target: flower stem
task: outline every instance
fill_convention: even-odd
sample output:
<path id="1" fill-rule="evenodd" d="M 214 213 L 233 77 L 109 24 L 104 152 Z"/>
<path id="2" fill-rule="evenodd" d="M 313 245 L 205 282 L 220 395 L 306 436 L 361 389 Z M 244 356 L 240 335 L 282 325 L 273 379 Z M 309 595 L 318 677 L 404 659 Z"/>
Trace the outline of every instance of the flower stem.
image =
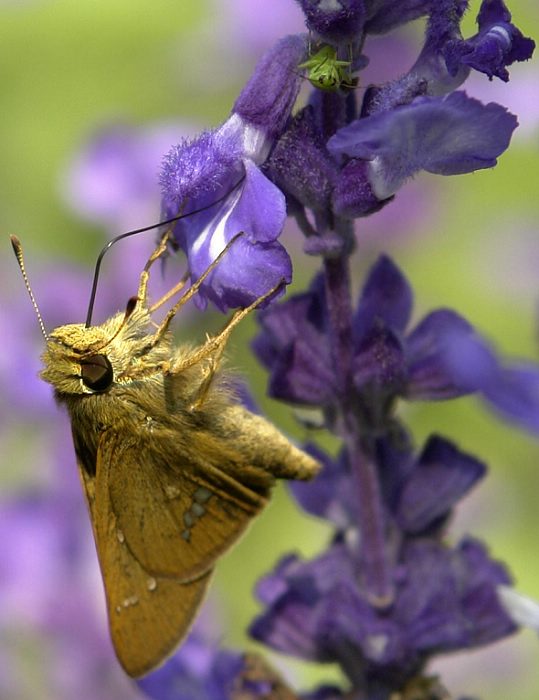
<path id="1" fill-rule="evenodd" d="M 384 608 L 392 603 L 394 596 L 394 588 L 392 578 L 392 569 L 389 557 L 389 551 L 386 535 L 386 522 L 377 470 L 374 461 L 365 454 L 356 438 L 355 444 L 348 444 L 348 449 L 350 465 L 358 487 L 358 494 L 360 541 L 359 573 L 369 602 L 377 608 Z M 352 437 L 348 442 L 354 442 Z"/>
<path id="2" fill-rule="evenodd" d="M 343 438 L 347 448 L 350 464 L 358 489 L 360 547 L 360 575 L 369 601 L 377 607 L 384 607 L 391 603 L 393 596 L 392 575 L 385 534 L 386 526 L 380 486 L 376 466 L 368 450 L 363 447 L 364 439 L 353 382 L 352 366 L 353 344 L 349 259 L 346 254 L 335 258 L 326 258 L 324 262 L 327 306 L 332 340 L 332 348 L 339 401 L 338 416 L 334 428 Z"/>

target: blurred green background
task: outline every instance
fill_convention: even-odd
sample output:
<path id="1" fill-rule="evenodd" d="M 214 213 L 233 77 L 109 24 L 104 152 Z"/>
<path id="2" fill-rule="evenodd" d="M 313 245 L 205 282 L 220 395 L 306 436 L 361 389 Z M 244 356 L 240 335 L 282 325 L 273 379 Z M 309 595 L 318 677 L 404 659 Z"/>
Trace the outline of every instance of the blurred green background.
<path id="1" fill-rule="evenodd" d="M 236 96 L 262 52 L 280 35 L 301 30 L 301 18 L 292 0 L 208 0 L 204 2 L 59 0 L 1 2 L 0 82 L 2 106 L 0 124 L 0 229 L 3 233 L 5 264 L 13 264 L 7 233 L 17 233 L 24 242 L 28 268 L 38 260 L 70 260 L 88 266 L 88 284 L 95 256 L 110 233 L 82 221 L 66 206 L 62 192 L 66 168 L 74 154 L 98 128 L 117 121 L 139 126 L 175 120 L 200 128 L 213 127 L 225 119 Z M 538 359 L 539 244 L 539 76 L 536 63 L 513 65 L 508 87 L 479 76 L 466 89 L 484 101 L 499 101 L 519 116 L 522 126 L 495 169 L 455 178 L 420 176 L 401 193 L 413 215 L 398 217 L 400 194 L 382 218 L 358 224 L 358 248 L 354 260 L 354 280 L 358 289 L 366 269 L 381 251 L 389 252 L 412 280 L 416 294 L 416 318 L 433 307 L 450 306 L 462 313 L 509 355 Z M 520 590 L 539 599 L 539 440 L 495 418 L 474 399 L 464 399 L 445 404 L 402 406 L 420 444 L 433 431 L 449 437 L 490 464 L 490 476 L 476 492 L 468 497 L 455 518 L 451 533 L 470 532 L 487 540 L 494 555 L 509 564 Z M 225 602 L 223 644 L 245 647 L 244 631 L 256 608 L 251 591 L 258 576 L 271 568 L 280 554 L 295 549 L 311 555 L 323 548 L 328 532 L 324 525 L 299 513 L 281 486 L 273 503 L 238 546 L 219 566 L 213 592 Z M 510 640 L 442 664 L 446 680 L 454 692 L 495 700 L 536 700 L 539 696 L 538 639 L 529 631 Z M 264 398 L 265 375 L 246 351 L 255 326 L 249 321 L 235 334 L 232 363 L 246 375 L 259 401 L 277 423 L 301 439 L 288 409 Z M 535 0 L 513 0 L 510 4 L 514 19 L 527 35 L 539 36 L 539 7 Z M 286 662 L 292 675 L 303 687 L 331 673 Z M 16 285 L 1 283 L 0 303 L 5 310 L 25 292 L 18 280 Z M 305 286 L 317 262 L 309 259 L 294 278 L 297 290 Z M 301 246 L 291 228 L 284 240 L 298 260 Z M 407 30 L 406 41 L 414 41 L 414 31 Z M 472 16 L 466 28 L 473 33 Z"/>

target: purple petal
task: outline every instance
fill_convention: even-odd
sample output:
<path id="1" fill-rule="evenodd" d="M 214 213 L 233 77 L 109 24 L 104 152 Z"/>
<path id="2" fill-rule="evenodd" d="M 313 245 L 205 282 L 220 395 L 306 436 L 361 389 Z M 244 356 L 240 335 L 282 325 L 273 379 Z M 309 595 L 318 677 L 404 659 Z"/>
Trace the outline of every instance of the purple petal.
<path id="1" fill-rule="evenodd" d="M 273 305 L 270 309 L 261 312 L 257 317 L 262 330 L 253 343 L 254 350 L 260 360 L 267 368 L 271 368 L 272 363 L 277 360 L 281 352 L 295 341 L 298 336 L 301 324 L 306 324 L 306 319 L 311 318 L 311 325 L 318 329 L 320 338 L 322 340 L 325 321 L 324 316 L 318 303 L 318 297 L 314 298 L 311 291 L 288 298 L 285 302 Z M 319 311 L 318 318 L 313 318 L 312 311 Z"/>
<path id="2" fill-rule="evenodd" d="M 337 165 L 329 154 L 314 122 L 313 109 L 308 107 L 298 113 L 277 143 L 267 164 L 272 177 L 278 186 L 296 199 L 305 207 L 324 210 L 329 207 L 332 189 L 338 173 Z"/>
<path id="3" fill-rule="evenodd" d="M 164 159 L 160 177 L 163 199 L 163 218 L 169 218 L 176 215 L 186 202 L 188 207 L 184 212 L 192 211 L 217 200 L 237 184 L 243 175 L 243 165 L 242 134 L 240 128 L 226 128 L 226 123 L 220 130 L 204 132 L 195 139 L 182 141 L 168 152 Z"/>
<path id="4" fill-rule="evenodd" d="M 333 595 L 338 589 L 342 593 L 347 581 L 353 582 L 349 589 L 353 593 L 355 588 L 353 567 L 344 547 L 337 544 L 315 560 L 303 562 L 292 556 L 280 563 L 278 570 L 271 576 L 274 595 L 267 610 L 256 618 L 250 628 L 250 632 L 253 637 L 276 649 L 302 658 L 326 661 L 335 660 L 338 653 L 338 646 L 335 639 L 328 639 L 327 621 L 331 615 L 328 607 L 335 603 L 339 608 L 338 617 L 342 619 L 342 607 L 338 600 L 344 596 Z M 263 579 L 261 583 L 262 590 L 267 589 L 268 583 Z M 333 630 L 338 632 L 339 626 L 335 623 Z M 281 581 L 277 589 L 275 577 Z M 348 608 L 347 601 L 342 602 Z"/>
<path id="5" fill-rule="evenodd" d="M 254 343 L 254 350 L 271 372 L 270 385 L 270 392 L 272 396 L 298 403 L 319 405 L 327 403 L 333 395 L 335 381 L 332 369 L 331 354 L 325 329 L 327 322 L 322 282 L 321 278 L 316 278 L 309 292 L 295 296 L 281 304 L 274 305 L 259 316 L 262 330 Z"/>
<path id="6" fill-rule="evenodd" d="M 308 445 L 304 448 L 322 464 L 322 468 L 316 479 L 310 482 L 290 482 L 290 489 L 301 507 L 309 513 L 332 521 L 337 528 L 344 529 L 358 520 L 358 496 L 351 487 L 352 477 L 346 453 L 344 450 L 337 459 L 332 459 L 315 446 Z"/>
<path id="7" fill-rule="evenodd" d="M 459 620 L 459 591 L 452 567 L 453 554 L 451 550 L 430 539 L 421 539 L 407 544 L 404 551 L 403 566 L 406 573 L 401 589 L 399 590 L 394 613 L 408 639 L 409 648 L 418 650 L 424 653 L 435 649 L 456 648 L 465 643 Z"/>
<path id="8" fill-rule="evenodd" d="M 462 541 L 457 549 L 451 550 L 444 545 L 426 539 L 413 541 L 405 548 L 406 582 L 397 602 L 395 613 L 406 631 L 410 645 L 421 653 L 446 650 L 471 648 L 505 637 L 517 629 L 499 603 L 496 592 L 498 585 L 509 581 L 508 574 L 502 565 L 490 559 L 484 545 L 470 538 Z"/>
<path id="9" fill-rule="evenodd" d="M 328 143 L 329 150 L 337 154 L 344 154 L 370 160 L 370 180 L 378 199 L 384 199 L 395 193 L 405 180 L 421 170 L 444 175 L 459 174 L 494 166 L 499 155 L 508 147 L 511 135 L 517 124 L 516 118 L 499 105 L 492 103 L 485 105 L 461 92 L 454 92 L 445 98 L 419 97 L 409 104 L 353 122 L 336 133 Z"/>
<path id="10" fill-rule="evenodd" d="M 250 244 L 246 239 L 240 238 L 233 246 L 230 251 L 200 290 L 201 297 L 210 300 L 223 312 L 236 308 L 244 308 L 278 286 L 290 283 L 292 278 L 292 268 L 290 259 L 284 247 L 277 243 L 260 243 Z M 283 285 L 272 298 L 282 295 L 285 290 Z M 267 300 L 261 307 L 267 305 Z"/>
<path id="11" fill-rule="evenodd" d="M 229 691 L 243 667 L 243 655 L 219 649 L 213 645 L 202 640 L 194 633 L 183 644 L 181 650 L 172 657 L 165 665 L 137 682 L 138 686 L 147 696 L 156 700 L 175 700 L 179 698 L 187 698 L 195 700 L 228 700 L 230 696 Z"/>
<path id="12" fill-rule="evenodd" d="M 382 326 L 371 330 L 362 340 L 355 353 L 353 363 L 353 378 L 355 387 L 369 397 L 369 402 L 375 409 L 375 413 L 379 412 L 381 406 L 385 405 L 385 398 L 400 393 L 405 386 L 406 374 L 405 358 L 402 345 L 396 335 Z"/>
<path id="13" fill-rule="evenodd" d="M 494 408 L 504 416 L 522 426 L 536 433 L 539 433 L 539 366 L 533 365 L 519 364 L 501 368 L 496 377 L 483 388 L 483 396 Z"/>
<path id="14" fill-rule="evenodd" d="M 365 24 L 365 32 L 371 34 L 384 34 L 402 25 L 412 21 L 427 14 L 431 8 L 431 4 L 430 0 L 383 0 L 372 3 L 366 3 L 367 6 L 371 5 L 368 19 Z"/>
<path id="15" fill-rule="evenodd" d="M 498 599 L 497 589 L 500 584 L 511 584 L 511 578 L 503 565 L 489 558 L 487 549 L 483 544 L 472 538 L 465 538 L 460 544 L 458 550 L 460 561 L 457 562 L 461 580 L 461 593 L 462 609 L 468 633 L 468 643 L 469 647 L 489 644 L 514 632 L 518 629 Z"/>
<path id="16" fill-rule="evenodd" d="M 343 44 L 352 42 L 358 38 L 361 34 L 367 14 L 364 0 L 342 0 L 337 3 L 324 3 L 319 0 L 298 0 L 305 14 L 307 28 L 316 35 L 320 37 L 322 41 L 334 44 Z"/>
<path id="17" fill-rule="evenodd" d="M 509 36 L 509 46 L 504 49 L 504 59 L 505 65 L 510 65 L 514 62 L 528 60 L 532 56 L 535 46 L 535 42 L 529 38 L 525 38 L 517 27 L 511 23 L 511 14 L 502 0 L 483 0 L 478 17 L 478 23 L 480 35 L 485 32 L 491 35 L 493 28 L 496 32 L 499 24 L 502 29 L 502 35 L 501 40 L 503 43 L 503 28 Z"/>
<path id="18" fill-rule="evenodd" d="M 453 311 L 441 309 L 428 314 L 409 336 L 406 346 L 409 373 L 407 394 L 408 398 L 417 399 L 437 400 L 452 398 L 479 390 L 497 375 L 497 362 L 489 349 L 467 321 Z"/>
<path id="19" fill-rule="evenodd" d="M 452 507 L 485 475 L 486 469 L 483 463 L 460 451 L 451 443 L 439 437 L 431 437 L 428 442 L 410 478 L 403 489 L 400 499 L 397 516 L 402 528 L 411 533 L 418 533 L 426 529 L 438 519 L 445 518 Z"/>
<path id="20" fill-rule="evenodd" d="M 335 214 L 349 218 L 355 218 L 367 216 L 375 213 L 391 201 L 392 197 L 382 200 L 375 196 L 369 180 L 369 162 L 358 159 L 352 159 L 340 170 L 332 195 Z"/>
<path id="21" fill-rule="evenodd" d="M 448 398 L 462 393 L 479 392 L 490 405 L 503 416 L 534 432 L 539 432 L 539 366 L 524 363 L 504 365 L 499 359 L 486 340 L 480 337 L 468 323 L 450 311 L 438 311 L 426 317 L 409 338 L 407 349 L 410 355 L 408 396 L 412 398 Z"/>
<path id="22" fill-rule="evenodd" d="M 370 270 L 359 300 L 358 307 L 354 320 L 354 333 L 357 343 L 375 326 L 382 325 L 397 332 L 403 332 L 408 324 L 411 315 L 413 300 L 413 294 L 410 286 L 404 275 L 388 256 L 381 256 Z"/>
<path id="23" fill-rule="evenodd" d="M 244 233 L 233 244 L 217 267 L 205 281 L 200 290 L 202 300 L 209 299 L 221 310 L 246 306 L 283 281 L 289 284 L 292 274 L 291 261 L 284 248 L 275 240 L 281 232 L 286 217 L 284 196 L 260 171 L 251 161 L 245 161 L 245 178 L 239 187 L 232 190 L 226 198 L 209 209 L 180 221 L 175 229 L 178 242 L 187 255 L 190 272 L 193 282 L 201 276 L 224 248 L 239 233 Z"/>
<path id="24" fill-rule="evenodd" d="M 232 112 L 240 116 L 244 122 L 262 132 L 272 141 L 281 134 L 292 111 L 302 80 L 297 67 L 305 55 L 306 44 L 304 35 L 291 35 L 283 38 L 264 54 L 258 63 L 252 76 L 235 102 Z"/>
<path id="25" fill-rule="evenodd" d="M 269 395 L 275 398 L 303 405 L 323 406 L 330 402 L 334 395 L 335 387 L 335 378 L 330 366 L 325 359 L 318 351 L 316 344 L 307 336 L 297 340 L 281 353 L 277 361 L 273 363 L 271 376 L 268 388 Z"/>
<path id="26" fill-rule="evenodd" d="M 229 235 L 233 236 L 237 231 L 243 231 L 251 242 L 269 243 L 275 241 L 282 232 L 286 216 L 286 207 L 284 194 L 248 159 L 245 163 L 245 180 L 241 189 L 241 194 L 237 203 L 231 211 L 225 226 L 225 236 Z"/>
<path id="27" fill-rule="evenodd" d="M 524 37 L 518 28 L 511 24 L 511 14 L 502 0 L 484 0 L 478 16 L 479 33 L 468 40 L 451 42 L 444 48 L 444 55 L 448 68 L 452 73 L 456 73 L 460 64 L 465 65 L 484 73 L 491 79 L 495 76 L 506 82 L 509 80 L 509 74 L 506 67 L 516 61 L 522 61 L 530 58 L 535 48 L 535 42 L 528 38 Z"/>

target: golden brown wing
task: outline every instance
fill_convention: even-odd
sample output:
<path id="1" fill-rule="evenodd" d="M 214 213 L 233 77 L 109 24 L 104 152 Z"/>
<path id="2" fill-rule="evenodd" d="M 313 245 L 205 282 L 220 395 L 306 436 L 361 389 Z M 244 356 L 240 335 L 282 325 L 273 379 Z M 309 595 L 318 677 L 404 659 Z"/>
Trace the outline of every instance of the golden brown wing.
<path id="1" fill-rule="evenodd" d="M 241 460 L 241 454 L 227 452 L 226 447 L 215 440 L 215 449 L 211 450 L 212 436 L 206 435 L 193 456 L 181 449 L 175 437 L 160 436 L 156 442 L 147 439 L 128 444 L 123 440 L 107 434 L 103 441 L 110 468 L 107 479 L 110 505 L 115 517 L 116 536 L 123 538 L 136 560 L 153 576 L 169 577 L 186 582 L 196 579 L 213 568 L 216 559 L 236 541 L 252 518 L 266 504 L 266 499 L 214 465 L 219 461 L 224 464 Z"/>
<path id="2" fill-rule="evenodd" d="M 102 443 L 98 451 L 95 478 L 80 464 L 80 473 L 88 502 L 106 595 L 110 629 L 113 642 L 120 663 L 129 675 L 135 677 L 143 675 L 164 661 L 187 632 L 199 606 L 210 578 L 211 569 L 198 579 L 185 583 L 172 577 L 166 577 L 150 572 L 132 551 L 118 526 L 117 515 L 112 504 L 109 490 L 111 475 L 115 473 L 121 479 L 126 473 L 123 468 L 117 470 L 114 460 L 115 444 Z M 125 461 L 123 466 L 126 470 L 139 468 L 135 462 Z M 157 551 L 163 546 L 157 541 L 154 546 Z M 123 455 L 128 460 L 132 455 Z"/>
<path id="3" fill-rule="evenodd" d="M 186 633 L 195 614 L 216 561 L 238 538 L 251 520 L 263 508 L 275 477 L 310 478 L 319 466 L 309 457 L 290 445 L 284 437 L 262 419 L 233 407 L 223 414 L 217 430 L 191 427 L 187 441 L 183 430 L 153 426 L 137 434 L 116 434 L 111 430 L 101 434 L 96 457 L 76 432 L 74 439 L 81 474 L 90 509 L 106 593 L 112 637 L 120 661 L 130 675 L 142 675 L 161 662 Z"/>

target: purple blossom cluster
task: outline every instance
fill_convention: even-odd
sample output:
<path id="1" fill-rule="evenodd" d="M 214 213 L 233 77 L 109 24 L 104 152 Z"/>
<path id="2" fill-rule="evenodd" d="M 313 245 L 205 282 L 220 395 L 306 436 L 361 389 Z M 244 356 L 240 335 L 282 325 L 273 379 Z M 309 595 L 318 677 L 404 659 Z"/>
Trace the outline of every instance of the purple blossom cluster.
<path id="1" fill-rule="evenodd" d="M 313 443 L 304 446 L 323 466 L 314 483 L 291 485 L 293 496 L 305 511 L 332 524 L 328 545 L 312 560 L 287 553 L 259 582 L 256 591 L 263 608 L 250 627 L 251 636 L 276 651 L 311 662 L 338 664 L 344 679 L 340 685 L 321 685 L 308 692 L 292 689 L 261 659 L 218 648 L 197 631 L 165 666 L 138 682 L 138 690 L 114 680 L 111 698 L 149 697 L 158 700 L 255 700 L 265 698 L 333 700 L 448 700 L 443 681 L 430 675 L 429 662 L 444 654 L 483 646 L 510 635 L 527 622 L 537 625 L 538 612 L 512 595 L 510 574 L 480 540 L 467 536 L 453 542 L 447 531 L 455 506 L 486 474 L 486 465 L 450 440 L 435 434 L 419 450 L 398 410 L 401 401 L 444 401 L 475 393 L 504 418 L 539 433 L 539 367 L 529 362 L 505 361 L 465 318 L 448 308 L 435 309 L 412 325 L 413 292 L 408 279 L 388 255 L 373 264 L 354 304 L 351 289 L 350 257 L 355 248 L 354 222 L 375 214 L 398 198 L 400 187 L 421 171 L 450 176 L 493 167 L 508 147 L 518 120 L 502 106 L 471 98 L 460 88 L 473 71 L 507 82 L 509 65 L 531 58 L 535 44 L 516 27 L 503 0 L 481 0 L 475 35 L 464 39 L 460 28 L 468 0 L 299 0 L 308 33 L 283 37 L 262 57 L 223 125 L 194 137 L 180 136 L 181 128 L 156 129 L 143 136 L 117 129 L 101 134 L 89 151 L 78 159 L 69 178 L 71 201 L 80 212 L 114 229 L 134 224 L 156 199 L 153 169 L 165 143 L 180 139 L 162 160 L 161 179 L 161 220 L 198 211 L 174 224 L 174 237 L 186 257 L 192 280 L 197 280 L 238 232 L 243 232 L 201 287 L 200 305 L 210 302 L 223 311 L 245 306 L 292 277 L 292 260 L 280 239 L 287 216 L 292 217 L 302 233 L 304 254 L 319 258 L 320 268 L 306 291 L 269 303 L 260 313 L 254 352 L 268 371 L 271 397 L 320 412 L 323 427 L 339 440 L 338 454 L 329 454 Z M 76 518 L 67 530 L 62 518 L 83 505 L 69 488 L 46 500 L 39 489 L 16 509 L 6 499 L 0 511 L 0 531 L 11 532 L 14 521 L 24 523 L 22 539 L 29 544 L 42 537 L 66 564 L 65 576 L 82 577 L 87 556 Z M 88 620 L 87 639 L 80 639 L 65 606 L 60 609 L 44 581 L 42 601 L 22 615 L 47 635 L 52 626 L 62 629 L 60 653 L 73 655 L 76 643 L 86 659 L 84 682 L 89 697 L 105 697 L 99 669 L 111 667 L 110 649 L 83 594 L 67 602 Z M 426 23 L 424 43 L 410 70 L 381 85 L 361 85 L 368 37 L 392 32 L 421 17 Z M 41 387 L 13 393 L 0 365 L 4 403 L 23 414 L 48 401 Z M 24 575 L 12 557 L 0 579 L 3 600 L 16 606 L 17 583 Z M 63 277 L 55 275 L 50 300 L 42 300 L 44 315 L 54 323 L 54 296 L 60 294 L 82 308 L 78 294 L 58 291 Z M 326 47 L 337 57 L 313 66 L 326 80 L 318 86 L 300 69 Z M 72 678 L 55 679 L 55 697 L 72 697 Z M 295 108 L 305 76 L 314 83 L 304 106 Z M 39 531 L 39 516 L 44 511 L 54 514 L 49 531 Z M 31 340 L 13 336 L 13 357 Z M 28 367 L 15 368 L 22 382 L 28 381 Z M 32 405 L 21 405 L 22 397 L 32 394 Z M 9 673 L 0 692 L 9 693 Z"/>
<path id="2" fill-rule="evenodd" d="M 486 465 L 440 435 L 431 436 L 419 454 L 397 411 L 398 400 L 441 401 L 476 392 L 506 417 L 534 430 L 539 415 L 538 368 L 504 362 L 466 320 L 450 309 L 435 309 L 410 329 L 413 290 L 392 259 L 383 255 L 369 273 L 356 305 L 351 300 L 349 257 L 355 246 L 353 221 L 376 213 L 395 198 L 404 183 L 422 170 L 439 175 L 454 175 L 493 167 L 508 146 L 518 120 L 498 103 L 483 104 L 460 89 L 472 70 L 507 81 L 509 64 L 530 58 L 535 44 L 512 23 L 508 8 L 499 0 L 483 0 L 477 19 L 477 34 L 465 40 L 459 29 L 467 1 L 383 2 L 300 0 L 309 34 L 285 37 L 265 54 L 235 104 L 230 118 L 219 128 L 174 147 L 165 158 L 161 178 L 164 218 L 216 202 L 213 208 L 178 222 L 174 236 L 188 258 L 191 273 L 197 277 L 239 230 L 246 234 L 208 279 L 202 294 L 223 310 L 246 304 L 292 274 L 288 255 L 278 240 L 286 214 L 293 216 L 305 237 L 304 252 L 321 258 L 321 269 L 307 290 L 262 310 L 254 351 L 269 371 L 269 393 L 276 399 L 321 410 L 324 427 L 340 439 L 342 446 L 336 458 L 308 445 L 324 467 L 315 483 L 291 486 L 302 508 L 333 523 L 335 533 L 324 552 L 308 562 L 288 554 L 258 584 L 257 592 L 264 609 L 251 626 L 252 637 L 285 654 L 320 663 L 338 663 L 347 681 L 342 687 L 319 686 L 309 697 L 372 700 L 448 697 L 441 683 L 427 675 L 429 661 L 440 654 L 483 646 L 513 633 L 518 627 L 498 593 L 512 582 L 504 565 L 492 559 L 483 543 L 469 536 L 452 543 L 446 529 L 455 505 L 485 475 Z M 426 17 L 425 41 L 411 70 L 386 83 L 353 89 L 369 59 L 363 52 L 368 35 L 387 33 L 419 17 Z M 300 85 L 299 67 L 309 67 L 314 87 L 305 106 L 293 112 Z M 236 685 L 243 671 L 234 670 L 227 697 L 241 697 Z M 267 690 L 252 689 L 247 697 L 272 697 Z"/>

